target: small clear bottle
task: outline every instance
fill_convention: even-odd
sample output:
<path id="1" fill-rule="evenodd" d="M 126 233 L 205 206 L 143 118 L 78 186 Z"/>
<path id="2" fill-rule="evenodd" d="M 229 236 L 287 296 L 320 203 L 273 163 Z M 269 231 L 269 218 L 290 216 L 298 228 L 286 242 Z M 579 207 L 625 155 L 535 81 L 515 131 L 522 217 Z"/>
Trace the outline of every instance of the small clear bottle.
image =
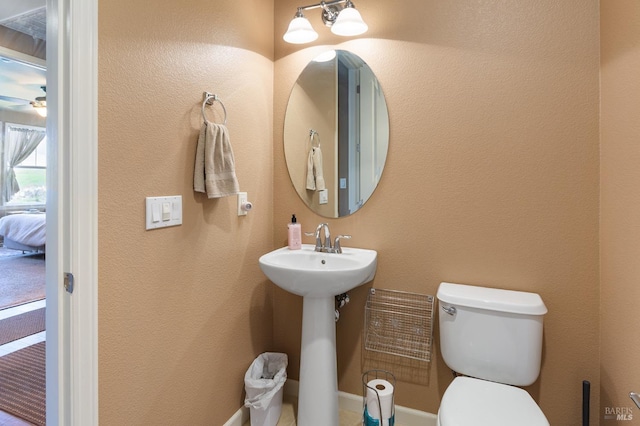
<path id="1" fill-rule="evenodd" d="M 291 223 L 288 224 L 288 248 L 291 250 L 297 250 L 301 249 L 302 244 L 301 237 L 302 237 L 301 226 L 297 221 L 295 214 L 293 214 L 291 219 Z"/>

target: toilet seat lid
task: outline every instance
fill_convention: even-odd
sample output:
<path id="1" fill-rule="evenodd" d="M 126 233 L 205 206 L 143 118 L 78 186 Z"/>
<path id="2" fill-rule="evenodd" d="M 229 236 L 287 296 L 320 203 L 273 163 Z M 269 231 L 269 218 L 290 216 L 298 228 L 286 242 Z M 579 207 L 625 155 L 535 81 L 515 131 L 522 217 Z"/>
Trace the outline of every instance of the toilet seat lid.
<path id="1" fill-rule="evenodd" d="M 531 396 L 524 390 L 513 386 L 467 377 L 457 377 L 446 390 L 443 396 L 438 415 L 440 426 L 464 426 L 468 425 L 481 426 L 549 426 L 549 422 Z"/>

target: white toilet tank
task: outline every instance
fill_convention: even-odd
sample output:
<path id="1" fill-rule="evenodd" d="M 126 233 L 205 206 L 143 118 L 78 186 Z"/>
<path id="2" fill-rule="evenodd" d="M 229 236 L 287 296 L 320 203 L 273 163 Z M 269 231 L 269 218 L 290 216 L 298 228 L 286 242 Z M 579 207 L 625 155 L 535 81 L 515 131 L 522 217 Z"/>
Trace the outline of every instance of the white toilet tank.
<path id="1" fill-rule="evenodd" d="M 543 316 L 548 312 L 539 294 L 442 282 L 438 289 L 439 311 L 440 348 L 444 360 L 449 368 L 461 374 L 491 381 L 518 386 L 528 386 L 536 381 L 540 370 L 543 328 Z"/>

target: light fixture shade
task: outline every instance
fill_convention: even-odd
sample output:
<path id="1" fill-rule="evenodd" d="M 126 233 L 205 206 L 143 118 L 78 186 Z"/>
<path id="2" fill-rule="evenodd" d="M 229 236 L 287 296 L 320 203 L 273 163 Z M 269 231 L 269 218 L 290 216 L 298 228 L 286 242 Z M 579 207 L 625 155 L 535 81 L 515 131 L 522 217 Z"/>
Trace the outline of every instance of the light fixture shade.
<path id="1" fill-rule="evenodd" d="M 286 42 L 294 44 L 301 44 L 311 42 L 318 38 L 318 34 L 312 27 L 310 22 L 305 17 L 300 14 L 295 17 L 290 23 L 287 31 L 284 35 L 283 38 Z"/>
<path id="2" fill-rule="evenodd" d="M 337 35 L 346 36 L 356 36 L 365 33 L 368 29 L 367 25 L 363 20 L 360 14 L 353 6 L 346 6 L 339 14 L 335 22 L 331 28 L 331 32 Z"/>

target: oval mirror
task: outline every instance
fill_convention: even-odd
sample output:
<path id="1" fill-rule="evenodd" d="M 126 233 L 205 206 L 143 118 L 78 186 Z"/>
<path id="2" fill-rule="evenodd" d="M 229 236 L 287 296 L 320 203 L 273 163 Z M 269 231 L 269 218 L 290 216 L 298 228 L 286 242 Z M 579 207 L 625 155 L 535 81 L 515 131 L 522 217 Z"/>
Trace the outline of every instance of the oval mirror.
<path id="1" fill-rule="evenodd" d="M 389 132 L 388 112 L 382 88 L 370 67 L 358 56 L 348 51 L 337 50 L 327 52 L 314 59 L 303 70 L 292 89 L 285 115 L 284 130 L 284 153 L 291 181 L 301 199 L 312 211 L 324 217 L 335 218 L 347 216 L 359 210 L 373 193 L 381 177 L 388 152 Z"/>

